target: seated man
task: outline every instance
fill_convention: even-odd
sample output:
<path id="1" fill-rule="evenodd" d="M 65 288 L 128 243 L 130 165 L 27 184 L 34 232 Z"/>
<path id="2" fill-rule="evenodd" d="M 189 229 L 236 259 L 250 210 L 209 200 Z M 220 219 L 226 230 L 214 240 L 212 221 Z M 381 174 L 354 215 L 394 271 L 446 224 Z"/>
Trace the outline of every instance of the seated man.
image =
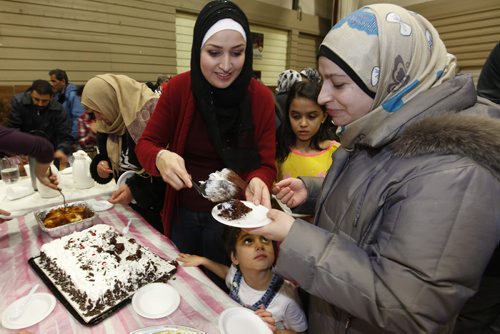
<path id="1" fill-rule="evenodd" d="M 55 149 L 54 158 L 59 160 L 61 165 L 68 165 L 68 157 L 72 152 L 72 145 L 74 141 L 71 135 L 71 122 L 69 117 L 60 103 L 52 99 L 52 88 L 49 82 L 45 80 L 35 80 L 29 89 L 12 97 L 11 102 L 11 110 L 8 127 L 18 129 L 24 132 L 39 135 L 47 138 L 53 145 Z"/>
<path id="2" fill-rule="evenodd" d="M 78 118 L 83 114 L 84 110 L 83 106 L 81 105 L 80 98 L 77 93 L 78 87 L 70 83 L 67 75 L 65 71 L 60 69 L 54 69 L 49 72 L 50 80 L 54 94 L 54 99 L 61 104 L 68 114 L 71 120 L 71 134 L 76 141 L 78 134 Z"/>

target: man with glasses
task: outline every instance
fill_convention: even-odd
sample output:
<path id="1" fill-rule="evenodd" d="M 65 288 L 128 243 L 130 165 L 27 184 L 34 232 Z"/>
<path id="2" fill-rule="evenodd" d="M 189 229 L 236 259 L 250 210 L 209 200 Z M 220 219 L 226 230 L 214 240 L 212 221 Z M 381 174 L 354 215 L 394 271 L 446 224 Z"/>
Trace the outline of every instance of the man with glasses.
<path id="1" fill-rule="evenodd" d="M 27 90 L 12 97 L 11 102 L 11 111 L 9 119 L 8 127 L 18 129 L 23 132 L 35 134 L 45 137 L 52 143 L 55 149 L 54 158 L 62 165 L 68 165 L 68 156 L 72 153 L 74 140 L 71 134 L 71 120 L 70 118 L 60 103 L 52 99 L 53 94 L 52 87 L 48 81 L 44 80 L 35 80 Z"/>

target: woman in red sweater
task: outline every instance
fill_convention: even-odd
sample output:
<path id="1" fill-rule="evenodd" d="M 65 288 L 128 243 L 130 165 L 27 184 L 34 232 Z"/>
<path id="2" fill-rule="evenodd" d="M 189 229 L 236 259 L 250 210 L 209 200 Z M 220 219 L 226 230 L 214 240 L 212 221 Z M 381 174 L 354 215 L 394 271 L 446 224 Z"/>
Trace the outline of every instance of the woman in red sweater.
<path id="1" fill-rule="evenodd" d="M 214 220 L 210 213 L 214 204 L 197 194 L 192 187 L 192 182 L 207 179 L 209 174 L 227 167 L 235 171 L 249 183 L 245 193 L 246 199 L 270 207 L 270 195 L 269 190 L 276 175 L 275 162 L 275 135 L 274 102 L 271 91 L 252 77 L 252 49 L 248 21 L 241 9 L 231 2 L 215 0 L 208 3 L 199 14 L 194 29 L 191 57 L 191 71 L 173 77 L 169 82 L 168 87 L 162 94 L 154 112 L 136 146 L 136 153 L 143 167 L 154 175 L 161 175 L 164 181 L 168 184 L 162 213 L 163 229 L 182 252 L 204 256 L 218 262 L 229 264 L 229 259 L 223 249 L 222 235 L 223 225 Z"/>

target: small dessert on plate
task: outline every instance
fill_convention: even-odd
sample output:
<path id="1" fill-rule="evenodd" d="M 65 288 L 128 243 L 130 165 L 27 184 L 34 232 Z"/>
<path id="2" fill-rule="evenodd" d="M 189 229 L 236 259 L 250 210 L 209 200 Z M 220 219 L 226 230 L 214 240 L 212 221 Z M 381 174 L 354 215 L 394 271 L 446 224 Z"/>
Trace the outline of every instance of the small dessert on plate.
<path id="1" fill-rule="evenodd" d="M 229 220 L 235 220 L 241 218 L 253 210 L 241 201 L 237 199 L 233 199 L 231 200 L 217 205 L 217 208 L 221 211 L 219 211 L 218 215 Z"/>
<path id="2" fill-rule="evenodd" d="M 249 228 L 260 227 L 270 223 L 270 219 L 267 216 L 268 208 L 261 205 L 256 205 L 252 202 L 233 199 L 226 202 L 221 203 L 213 207 L 212 212 L 212 216 L 218 221 L 226 225 L 243 228 Z"/>

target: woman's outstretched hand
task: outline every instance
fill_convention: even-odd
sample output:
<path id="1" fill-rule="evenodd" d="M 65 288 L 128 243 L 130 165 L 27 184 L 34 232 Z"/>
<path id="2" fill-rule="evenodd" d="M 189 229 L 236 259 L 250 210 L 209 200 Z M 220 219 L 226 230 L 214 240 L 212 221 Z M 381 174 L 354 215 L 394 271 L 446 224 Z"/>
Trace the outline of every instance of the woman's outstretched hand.
<path id="1" fill-rule="evenodd" d="M 97 172 L 99 176 L 99 177 L 104 178 L 104 179 L 109 177 L 113 172 L 113 171 L 110 167 L 109 162 L 105 160 L 101 160 L 97 165 Z"/>
<path id="2" fill-rule="evenodd" d="M 35 174 L 36 178 L 40 181 L 40 183 L 46 186 L 55 190 L 58 190 L 58 182 L 57 177 L 58 176 L 49 174 L 48 171 L 50 167 L 50 163 L 44 163 L 36 162 L 35 169 Z"/>
<path id="3" fill-rule="evenodd" d="M 192 186 L 191 176 L 187 172 L 184 159 L 176 153 L 166 150 L 161 150 L 157 156 L 156 163 L 156 167 L 160 173 L 164 181 L 176 190 L 179 190 L 183 188 Z"/>
<path id="4" fill-rule="evenodd" d="M 268 208 L 272 207 L 271 206 L 271 198 L 269 190 L 266 184 L 260 178 L 254 177 L 250 181 L 245 191 L 245 198 L 256 205 L 260 204 Z"/>
<path id="5" fill-rule="evenodd" d="M 302 180 L 295 178 L 286 178 L 279 182 L 274 185 L 272 191 L 280 201 L 286 205 L 290 208 L 294 208 L 303 203 L 304 203 L 308 195 L 307 190 Z"/>
<path id="6" fill-rule="evenodd" d="M 111 197 L 108 201 L 113 204 L 117 204 L 118 203 L 122 204 L 127 205 L 134 199 L 131 191 L 128 185 L 125 184 L 121 186 L 114 192 L 113 193 Z"/>
<path id="7" fill-rule="evenodd" d="M 267 214 L 267 216 L 272 222 L 262 227 L 257 228 L 253 229 L 245 229 L 248 233 L 253 234 L 261 235 L 271 240 L 280 241 L 284 240 L 288 234 L 295 220 L 293 217 L 279 210 L 274 209 L 270 209 Z"/>

